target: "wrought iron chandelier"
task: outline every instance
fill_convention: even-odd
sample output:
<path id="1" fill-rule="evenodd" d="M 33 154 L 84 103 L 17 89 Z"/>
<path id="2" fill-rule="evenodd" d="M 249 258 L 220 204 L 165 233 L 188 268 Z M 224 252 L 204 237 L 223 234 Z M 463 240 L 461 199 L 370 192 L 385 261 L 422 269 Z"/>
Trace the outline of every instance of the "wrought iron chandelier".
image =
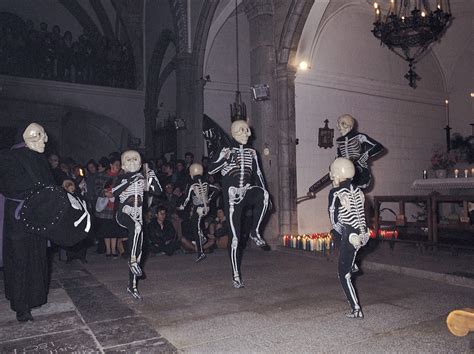
<path id="1" fill-rule="evenodd" d="M 235 31 L 236 43 L 236 78 L 237 88 L 235 96 L 235 101 L 230 105 L 230 109 L 231 121 L 233 122 L 237 120 L 247 120 L 247 112 L 245 103 L 242 101 L 241 97 L 239 76 L 239 51 L 238 20 L 238 14 L 237 10 L 238 6 L 238 0 L 235 0 L 235 20 L 236 26 L 235 24 L 236 33 Z"/>
<path id="2" fill-rule="evenodd" d="M 416 81 L 420 79 L 414 69 L 416 64 L 428 50 L 431 44 L 439 40 L 449 25 L 452 19 L 449 7 L 449 0 L 436 0 L 436 2 L 428 0 L 390 0 L 389 7 L 383 16 L 384 11 L 377 2 L 373 3 L 375 14 L 375 18 L 374 27 L 372 31 L 375 37 L 381 40 L 381 45 L 385 45 L 396 54 L 401 57 L 409 63 L 409 70 L 405 76 L 412 88 L 416 88 Z"/>

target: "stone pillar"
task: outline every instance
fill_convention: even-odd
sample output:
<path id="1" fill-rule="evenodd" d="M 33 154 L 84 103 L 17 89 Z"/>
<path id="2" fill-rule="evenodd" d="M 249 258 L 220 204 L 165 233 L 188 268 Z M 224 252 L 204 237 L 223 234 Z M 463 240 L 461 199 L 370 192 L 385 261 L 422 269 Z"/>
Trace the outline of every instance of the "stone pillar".
<path id="1" fill-rule="evenodd" d="M 145 125 L 145 143 L 144 141 L 145 149 L 145 153 L 147 158 L 152 157 L 155 150 L 153 137 L 153 133 L 156 127 L 156 120 L 158 113 L 157 107 L 147 107 L 144 109 Z"/>
<path id="2" fill-rule="evenodd" d="M 295 139 L 296 135 L 295 112 L 295 75 L 296 71 L 288 68 L 288 64 L 284 63 L 277 66 L 278 104 L 279 138 L 279 159 L 278 164 L 279 168 L 280 180 L 279 196 L 280 200 L 279 216 L 280 230 L 282 234 L 289 233 L 297 233 L 297 209 L 296 200 L 297 196 L 296 165 L 296 146 Z"/>
<path id="3" fill-rule="evenodd" d="M 272 198 L 273 208 L 263 232 L 265 238 L 269 243 L 275 245 L 278 241 L 280 232 L 279 217 L 280 202 L 279 193 L 280 186 L 279 175 L 279 146 L 279 127 L 277 113 L 277 89 L 275 77 L 276 66 L 273 25 L 274 17 L 271 1 L 259 0 L 244 0 L 245 11 L 249 21 L 250 31 L 250 60 L 251 84 L 268 84 L 270 88 L 270 99 L 265 101 L 252 102 L 249 120 L 255 139 L 253 143 L 254 148 L 258 151 L 261 162 L 261 167 L 265 176 L 267 186 Z"/>
<path id="4" fill-rule="evenodd" d="M 178 131 L 178 158 L 184 158 L 185 151 L 190 151 L 196 154 L 196 160 L 202 152 L 203 141 L 202 132 L 202 109 L 200 116 L 196 111 L 196 94 L 197 84 L 195 78 L 195 69 L 192 58 L 192 54 L 185 52 L 177 54 L 176 80 L 177 84 L 176 111 L 177 117 L 186 120 L 187 129 Z"/>

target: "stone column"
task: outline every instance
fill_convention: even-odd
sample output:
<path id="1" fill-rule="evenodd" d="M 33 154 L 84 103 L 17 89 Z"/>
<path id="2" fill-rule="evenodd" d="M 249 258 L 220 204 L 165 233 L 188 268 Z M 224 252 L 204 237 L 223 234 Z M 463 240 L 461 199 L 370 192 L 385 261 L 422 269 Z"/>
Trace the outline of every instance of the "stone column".
<path id="1" fill-rule="evenodd" d="M 183 158 L 186 151 L 194 152 L 199 155 L 201 153 L 203 144 L 202 131 L 202 121 L 196 117 L 195 102 L 196 87 L 195 72 L 192 60 L 192 54 L 184 52 L 177 55 L 176 79 L 177 85 L 176 110 L 177 117 L 186 120 L 187 129 L 178 131 L 178 158 Z"/>
<path id="2" fill-rule="evenodd" d="M 285 63 L 277 65 L 278 105 L 278 120 L 280 125 L 279 134 L 279 159 L 278 163 L 280 178 L 280 205 L 279 214 L 280 230 L 282 234 L 289 233 L 297 233 L 297 210 L 296 199 L 297 195 L 296 166 L 296 146 L 295 139 L 296 135 L 295 112 L 295 77 L 296 71 L 291 69 Z"/>
<path id="3" fill-rule="evenodd" d="M 250 60 L 251 84 L 268 84 L 270 88 L 270 99 L 265 101 L 252 102 L 249 120 L 255 139 L 253 143 L 254 148 L 258 151 L 261 162 L 261 167 L 264 173 L 268 189 L 272 197 L 273 208 L 263 232 L 265 238 L 271 245 L 278 242 L 280 232 L 279 217 L 280 202 L 279 193 L 280 186 L 279 175 L 279 132 L 279 127 L 277 113 L 277 89 L 275 77 L 276 66 L 273 25 L 274 17 L 271 1 L 259 0 L 244 0 L 245 11 L 249 21 L 250 31 Z"/>
<path id="4" fill-rule="evenodd" d="M 156 127 L 156 120 L 158 113 L 157 107 L 147 107 L 144 109 L 145 125 L 145 140 L 144 144 L 146 149 L 145 151 L 146 157 L 153 157 L 154 152 L 155 150 L 153 137 L 153 133 Z"/>

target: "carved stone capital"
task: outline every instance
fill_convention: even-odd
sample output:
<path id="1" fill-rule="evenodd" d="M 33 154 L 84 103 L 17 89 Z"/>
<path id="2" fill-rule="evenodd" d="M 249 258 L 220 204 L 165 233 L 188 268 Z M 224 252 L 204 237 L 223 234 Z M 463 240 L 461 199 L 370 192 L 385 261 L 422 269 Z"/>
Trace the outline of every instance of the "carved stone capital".
<path id="1" fill-rule="evenodd" d="M 274 12 L 272 2 L 271 0 L 243 0 L 244 10 L 249 21 L 259 16 L 265 15 L 269 15 L 273 16 Z"/>
<path id="2" fill-rule="evenodd" d="M 278 81 L 283 80 L 294 81 L 295 79 L 296 72 L 296 68 L 292 67 L 285 63 L 280 63 L 282 64 L 278 64 L 276 68 L 277 78 Z"/>

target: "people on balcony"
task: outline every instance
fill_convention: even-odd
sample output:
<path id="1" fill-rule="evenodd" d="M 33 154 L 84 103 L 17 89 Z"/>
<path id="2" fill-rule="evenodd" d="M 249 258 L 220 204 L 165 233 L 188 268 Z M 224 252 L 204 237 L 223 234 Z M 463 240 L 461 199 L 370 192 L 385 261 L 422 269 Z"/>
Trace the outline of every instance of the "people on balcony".
<path id="1" fill-rule="evenodd" d="M 0 23 L 0 74 L 76 83 L 135 89 L 134 64 L 130 43 L 122 42 L 115 38 L 111 39 L 94 32 L 84 31 L 75 41 L 70 31 L 61 32 L 61 28 L 55 24 L 50 32 L 47 23 L 42 22 L 37 30 L 31 20 L 24 22 L 18 18 L 15 26 Z"/>

